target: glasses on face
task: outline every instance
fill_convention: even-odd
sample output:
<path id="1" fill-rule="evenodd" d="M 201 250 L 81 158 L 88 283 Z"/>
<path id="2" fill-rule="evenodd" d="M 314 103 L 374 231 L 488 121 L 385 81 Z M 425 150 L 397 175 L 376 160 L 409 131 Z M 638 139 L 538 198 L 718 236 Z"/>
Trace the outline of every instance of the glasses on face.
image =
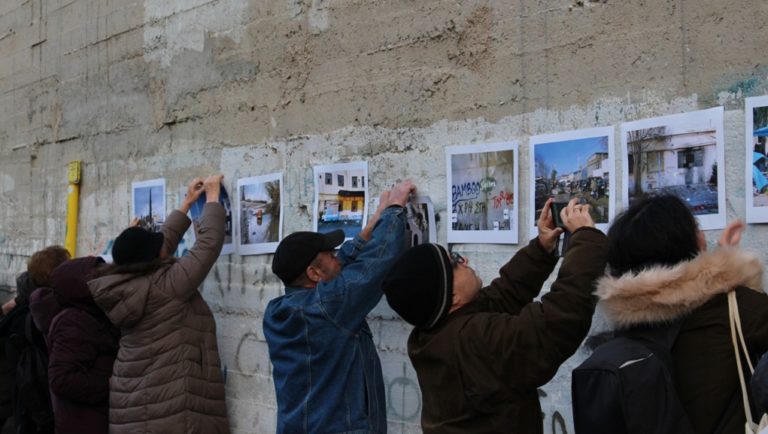
<path id="1" fill-rule="evenodd" d="M 450 252 L 450 257 L 452 265 L 455 269 L 459 264 L 463 264 L 467 263 L 467 259 L 458 253 L 456 252 Z"/>

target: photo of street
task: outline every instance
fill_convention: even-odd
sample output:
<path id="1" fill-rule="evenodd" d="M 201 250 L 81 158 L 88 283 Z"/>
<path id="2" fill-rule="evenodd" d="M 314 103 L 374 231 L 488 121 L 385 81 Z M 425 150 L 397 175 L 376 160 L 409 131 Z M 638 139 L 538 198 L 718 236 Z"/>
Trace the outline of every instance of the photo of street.
<path id="1" fill-rule="evenodd" d="M 538 143 L 531 139 L 534 162 L 534 196 L 535 210 L 532 223 L 535 225 L 548 198 L 552 197 L 555 202 L 566 203 L 575 198 L 579 199 L 579 203 L 589 205 L 592 218 L 596 224 L 608 224 L 612 189 L 610 172 L 609 135 L 594 136 Z"/>

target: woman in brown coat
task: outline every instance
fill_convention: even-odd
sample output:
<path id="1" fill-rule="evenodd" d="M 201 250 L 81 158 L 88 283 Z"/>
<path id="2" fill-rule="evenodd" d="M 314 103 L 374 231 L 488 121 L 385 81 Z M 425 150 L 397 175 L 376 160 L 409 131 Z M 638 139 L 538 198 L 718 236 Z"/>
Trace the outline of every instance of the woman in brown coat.
<path id="1" fill-rule="evenodd" d="M 159 234 L 136 227 L 128 228 L 116 240 L 111 251 L 116 264 L 88 283 L 95 301 L 113 323 L 121 328 L 122 336 L 110 383 L 110 433 L 186 433 L 215 434 L 229 432 L 223 380 L 217 346 L 215 322 L 211 311 L 197 290 L 218 258 L 224 239 L 225 210 L 218 202 L 222 175 L 212 175 L 205 180 L 197 179 L 190 183 L 187 195 L 180 208 L 169 214 Z M 170 258 L 191 221 L 185 214 L 204 190 L 207 202 L 203 209 L 195 244 L 186 256 L 176 259 Z"/>

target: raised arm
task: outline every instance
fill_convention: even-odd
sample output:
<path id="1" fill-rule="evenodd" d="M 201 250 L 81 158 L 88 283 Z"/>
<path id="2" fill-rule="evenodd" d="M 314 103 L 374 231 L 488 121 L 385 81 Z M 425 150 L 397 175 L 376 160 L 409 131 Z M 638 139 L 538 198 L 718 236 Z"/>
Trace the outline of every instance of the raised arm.
<path id="1" fill-rule="evenodd" d="M 537 222 L 538 236 L 529 243 L 529 245 L 517 252 L 510 261 L 501 268 L 498 277 L 492 281 L 490 285 L 480 293 L 478 302 L 482 303 L 483 310 L 516 314 L 539 294 L 543 284 L 549 276 L 557 263 L 556 249 L 558 239 L 563 232 L 561 228 L 556 227 L 551 212 L 552 197 L 545 204 Z M 575 231 L 578 227 L 574 224 L 571 228 Z M 578 223 L 589 225 L 587 221 Z M 571 201 L 574 206 L 576 201 Z"/>
<path id="2" fill-rule="evenodd" d="M 483 375 L 492 375 L 516 386 L 528 388 L 542 385 L 549 381 L 563 362 L 574 353 L 588 332 L 596 301 L 592 293 L 595 280 L 603 274 L 606 260 L 606 236 L 601 232 L 591 227 L 583 227 L 573 234 L 556 280 L 552 285 L 551 291 L 543 296 L 540 302 L 531 302 L 514 315 L 503 313 L 491 313 L 474 318 L 464 329 L 460 341 L 467 359 L 462 363 L 485 363 L 492 367 L 490 374 L 470 373 L 469 381 L 486 381 Z"/>
<path id="3" fill-rule="evenodd" d="M 206 195 L 206 203 L 203 208 L 196 237 L 195 243 L 188 254 L 178 259 L 176 263 L 171 266 L 171 270 L 165 276 L 166 282 L 165 287 L 170 290 L 172 296 L 185 299 L 195 294 L 219 256 L 224 241 L 226 212 L 222 205 L 218 203 L 223 175 L 210 175 L 203 183 L 202 188 L 193 180 L 189 187 L 190 191 L 185 202 L 187 211 L 190 205 L 204 190 Z M 179 210 L 179 215 L 184 209 L 184 203 Z M 189 219 L 184 215 L 188 227 Z"/>
<path id="4" fill-rule="evenodd" d="M 180 207 L 169 214 L 159 231 L 164 235 L 164 241 L 162 251 L 166 257 L 172 256 L 176 250 L 179 243 L 190 224 L 187 214 L 191 206 L 199 197 L 203 190 L 203 178 L 194 178 L 188 185 L 187 193 Z"/>
<path id="5" fill-rule="evenodd" d="M 409 180 L 399 184 L 387 194 L 382 194 L 379 208 L 369 223 L 371 231 L 365 235 L 366 230 L 351 243 L 345 243 L 340 253 L 340 259 L 344 265 L 339 275 L 329 282 L 319 283 L 317 289 L 329 318 L 341 327 L 354 331 L 383 296 L 381 285 L 385 275 L 406 247 L 405 232 L 405 213 L 403 208 L 411 192 L 415 191 L 415 186 Z M 354 249 L 354 252 L 348 252 L 344 249 Z M 368 235 L 367 241 L 362 237 Z"/>

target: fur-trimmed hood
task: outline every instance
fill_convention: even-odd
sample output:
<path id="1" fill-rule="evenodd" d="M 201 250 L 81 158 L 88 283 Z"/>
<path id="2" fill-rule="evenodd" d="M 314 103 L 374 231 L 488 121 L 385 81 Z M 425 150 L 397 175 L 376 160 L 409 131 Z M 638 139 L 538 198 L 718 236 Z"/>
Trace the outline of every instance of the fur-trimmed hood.
<path id="1" fill-rule="evenodd" d="M 600 300 L 599 305 L 608 319 L 614 326 L 619 327 L 671 321 L 687 314 L 701 306 L 714 296 L 728 291 L 738 286 L 743 286 L 762 292 L 763 265 L 757 256 L 734 247 L 722 247 L 710 252 L 705 252 L 690 260 L 671 267 L 652 267 L 637 274 L 627 273 L 617 278 L 608 276 L 601 278 L 598 282 L 596 293 Z"/>

